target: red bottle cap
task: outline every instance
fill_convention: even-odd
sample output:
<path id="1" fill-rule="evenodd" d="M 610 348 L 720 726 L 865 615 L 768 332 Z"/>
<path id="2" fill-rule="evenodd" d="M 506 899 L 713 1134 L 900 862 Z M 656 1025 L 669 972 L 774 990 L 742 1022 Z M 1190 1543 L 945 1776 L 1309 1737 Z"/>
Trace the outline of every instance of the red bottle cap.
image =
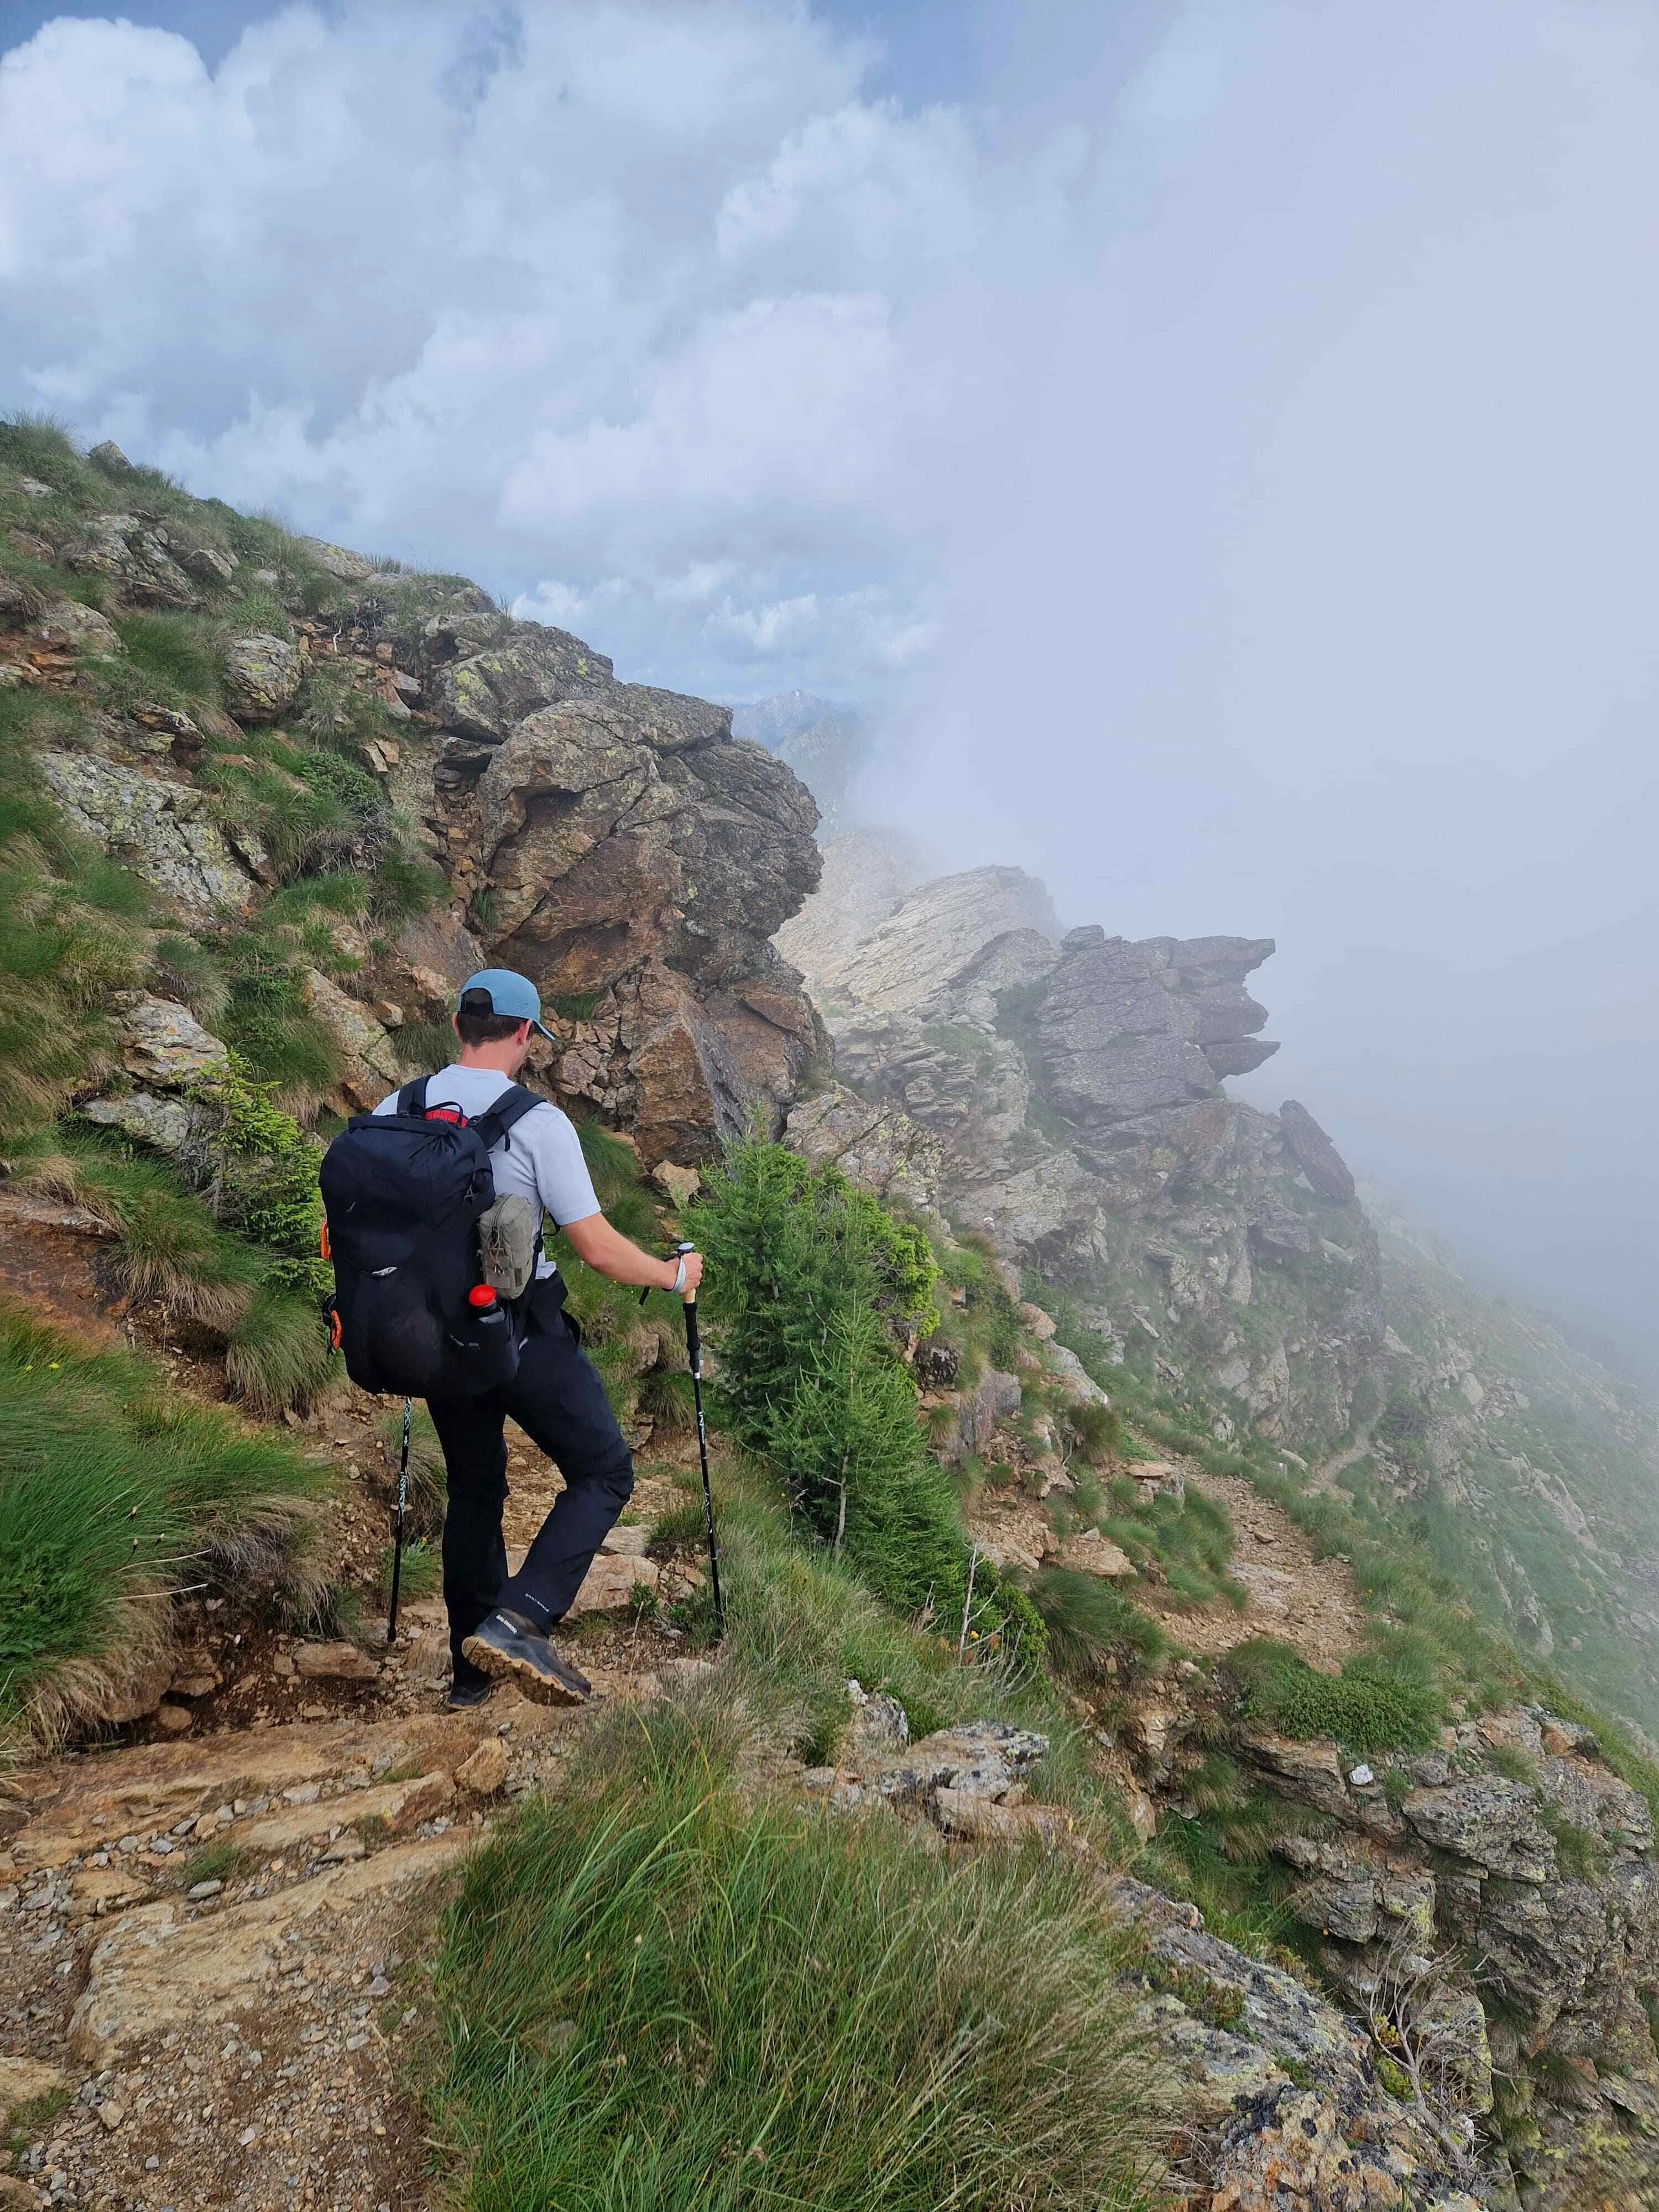
<path id="1" fill-rule="evenodd" d="M 493 1287 L 487 1284 L 481 1284 L 472 1287 L 468 1293 L 468 1302 L 474 1309 L 483 1309 L 494 1305 L 496 1301 L 496 1294 Z"/>

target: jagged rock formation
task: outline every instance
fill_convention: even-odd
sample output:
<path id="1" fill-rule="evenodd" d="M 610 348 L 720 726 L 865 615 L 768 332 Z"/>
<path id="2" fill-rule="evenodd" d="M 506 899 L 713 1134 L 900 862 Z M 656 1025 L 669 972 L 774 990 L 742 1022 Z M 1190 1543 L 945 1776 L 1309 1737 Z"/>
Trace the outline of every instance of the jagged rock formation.
<path id="1" fill-rule="evenodd" d="M 186 930 L 214 932 L 254 913 L 283 871 L 223 788 L 220 763 L 259 770 L 260 760 L 236 751 L 243 734 L 308 716 L 314 736 L 320 681 L 333 685 L 344 730 L 355 701 L 373 704 L 382 734 L 361 736 L 361 760 L 448 875 L 448 916 L 387 932 L 335 926 L 341 973 L 309 975 L 305 998 L 343 1067 L 334 1103 L 366 1105 L 410 1071 L 396 1035 L 412 1020 L 442 1021 L 456 981 L 489 961 L 524 968 L 564 1022 L 553 1079 L 635 1138 L 647 1161 L 703 1159 L 761 1113 L 775 1129 L 821 1038 L 797 975 L 769 941 L 819 879 L 813 799 L 789 769 L 759 744 L 732 739 L 729 709 L 615 678 L 610 661 L 565 632 L 506 617 L 476 587 L 453 579 L 392 575 L 344 550 L 307 541 L 337 596 L 326 617 L 305 614 L 309 579 L 283 570 L 257 572 L 292 607 L 292 636 L 249 626 L 222 641 L 223 711 L 193 717 L 158 700 L 90 716 L 69 743 L 49 738 L 37 755 L 46 784 L 76 830 L 145 879 Z M 78 659 L 123 653 L 118 621 L 131 609 L 209 610 L 240 566 L 204 515 L 200 532 L 143 510 L 135 489 L 133 508 L 29 541 L 29 561 L 104 579 L 114 618 L 8 580 L 0 607 L 0 681 L 75 684 Z M 362 840 L 339 856 L 372 874 L 378 852 Z"/>
<path id="2" fill-rule="evenodd" d="M 1091 926 L 1060 938 L 1044 888 L 1017 869 L 980 869 L 924 885 L 853 938 L 830 905 L 851 873 L 830 841 L 825 884 L 787 933 L 834 1035 L 836 1074 L 867 1101 L 896 1109 L 941 1146 L 941 1205 L 961 1227 L 988 1232 L 1006 1256 L 1106 1294 L 1101 1319 L 1109 1340 L 1139 1332 L 1176 1378 L 1201 1377 L 1244 1420 L 1301 1449 L 1333 1447 L 1376 1387 L 1384 1335 L 1375 1241 L 1334 1146 L 1301 1107 L 1277 1118 L 1226 1098 L 1222 1079 L 1260 1065 L 1275 1048 L 1257 1035 L 1267 1017 L 1243 984 L 1273 949 L 1267 940 L 1157 939 L 1133 944 Z"/>
<path id="3" fill-rule="evenodd" d="M 663 690 L 615 682 L 610 662 L 565 633 L 501 616 L 467 587 L 427 617 L 421 635 L 422 715 L 441 729 L 428 805 L 468 895 L 467 919 L 490 959 L 527 971 L 550 1001 L 586 1001 L 568 1011 L 571 1036 L 556 1066 L 559 1084 L 636 1138 L 647 1161 L 702 1159 L 746 1126 L 758 1102 L 775 1127 L 818 1038 L 796 975 L 768 941 L 818 880 L 815 806 L 800 783 L 759 745 L 732 739 L 730 710 Z"/>

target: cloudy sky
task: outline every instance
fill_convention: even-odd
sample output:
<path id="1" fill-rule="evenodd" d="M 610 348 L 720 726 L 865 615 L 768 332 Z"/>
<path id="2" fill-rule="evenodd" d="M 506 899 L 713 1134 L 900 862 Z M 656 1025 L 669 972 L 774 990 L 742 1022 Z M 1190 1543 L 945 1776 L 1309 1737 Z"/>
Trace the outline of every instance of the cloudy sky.
<path id="1" fill-rule="evenodd" d="M 1285 1049 L 1244 1088 L 1265 1103 L 1302 1096 L 1362 1169 L 1416 1194 L 1462 1243 L 1659 1367 L 1659 958 L 1654 907 L 1659 222 L 1659 14 L 1648 0 L 890 0 L 881 8 L 744 0 L 341 0 L 323 9 L 163 0 L 118 22 L 0 3 L 0 405 L 44 408 L 210 491 L 356 544 L 460 569 L 612 652 L 624 672 L 736 698 L 804 684 L 878 708 L 902 744 L 873 801 L 918 826 L 948 862 L 1018 859 L 1048 878 L 1063 915 L 1130 933 L 1268 933 L 1282 948 L 1258 983 Z"/>

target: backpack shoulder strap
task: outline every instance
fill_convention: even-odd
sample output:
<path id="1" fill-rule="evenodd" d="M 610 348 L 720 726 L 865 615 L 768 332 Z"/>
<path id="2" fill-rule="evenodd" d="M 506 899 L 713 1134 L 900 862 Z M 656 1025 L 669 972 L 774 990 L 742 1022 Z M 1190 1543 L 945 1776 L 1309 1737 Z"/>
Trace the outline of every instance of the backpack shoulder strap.
<path id="1" fill-rule="evenodd" d="M 398 1094 L 396 1110 L 401 1115 L 423 1116 L 425 1110 L 428 1088 L 431 1076 L 424 1076 L 404 1086 Z"/>
<path id="2" fill-rule="evenodd" d="M 471 1126 L 477 1133 L 487 1151 L 501 1142 L 514 1126 L 536 1106 L 545 1102 L 525 1087 L 515 1084 L 504 1091 L 486 1112 L 473 1118 Z"/>

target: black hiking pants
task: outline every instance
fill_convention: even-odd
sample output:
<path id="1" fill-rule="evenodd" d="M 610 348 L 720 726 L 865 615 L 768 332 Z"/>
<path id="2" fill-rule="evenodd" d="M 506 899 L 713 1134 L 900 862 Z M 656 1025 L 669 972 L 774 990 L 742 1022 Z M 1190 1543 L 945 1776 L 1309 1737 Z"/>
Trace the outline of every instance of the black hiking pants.
<path id="1" fill-rule="evenodd" d="M 632 1494 L 631 1458 L 597 1373 L 561 1309 L 556 1284 L 546 1278 L 528 1292 L 526 1331 L 515 1376 L 504 1387 L 478 1396 L 428 1399 L 428 1409 L 444 1452 L 448 1498 L 442 1540 L 443 1586 L 457 1683 L 471 1682 L 478 1674 L 462 1656 L 461 1644 L 496 1607 L 507 1606 L 543 1630 L 564 1616 L 596 1553 Z M 508 1577 L 501 1519 L 508 1492 L 504 1424 L 510 1417 L 560 1470 L 565 1485 L 516 1575 Z"/>

